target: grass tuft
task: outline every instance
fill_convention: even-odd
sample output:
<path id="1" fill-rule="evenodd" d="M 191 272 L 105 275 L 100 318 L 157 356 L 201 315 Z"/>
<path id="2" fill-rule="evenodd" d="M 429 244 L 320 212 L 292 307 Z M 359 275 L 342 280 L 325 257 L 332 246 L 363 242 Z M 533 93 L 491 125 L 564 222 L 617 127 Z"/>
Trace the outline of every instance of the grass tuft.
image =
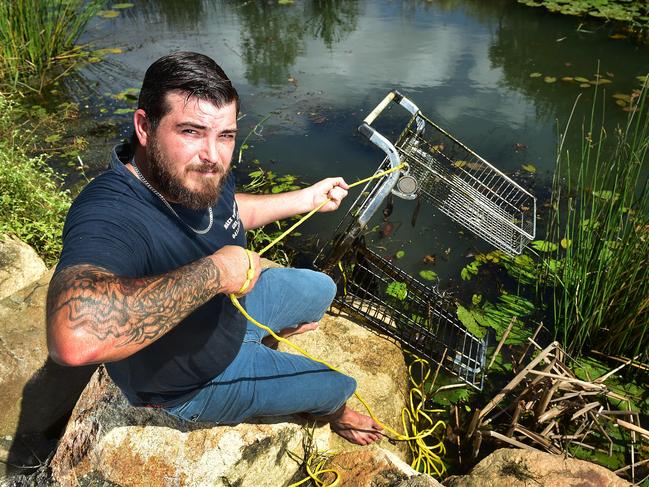
<path id="1" fill-rule="evenodd" d="M 548 270 L 549 278 L 554 281 L 553 313 L 557 335 L 572 353 L 577 353 L 594 348 L 607 353 L 631 356 L 641 355 L 645 361 L 649 354 L 649 194 L 647 155 L 649 151 L 649 118 L 646 89 L 641 94 L 625 125 L 610 134 L 601 126 L 596 126 L 595 119 L 603 119 L 604 114 L 596 113 L 598 103 L 594 102 L 589 124 L 582 128 L 582 148 L 576 156 L 560 148 L 553 186 L 552 213 L 548 229 L 548 240 L 559 243 L 555 252 L 547 254 L 546 262 L 553 258 L 554 270 Z"/>
<path id="2" fill-rule="evenodd" d="M 0 81 L 14 89 L 26 89 L 40 91 L 46 83 L 52 81 L 66 72 L 74 65 L 74 61 L 79 59 L 85 55 L 81 47 L 75 45 L 89 20 L 97 13 L 103 4 L 103 0 L 9 0 L 0 2 Z M 55 77 L 53 68 L 56 66 L 60 68 Z"/>

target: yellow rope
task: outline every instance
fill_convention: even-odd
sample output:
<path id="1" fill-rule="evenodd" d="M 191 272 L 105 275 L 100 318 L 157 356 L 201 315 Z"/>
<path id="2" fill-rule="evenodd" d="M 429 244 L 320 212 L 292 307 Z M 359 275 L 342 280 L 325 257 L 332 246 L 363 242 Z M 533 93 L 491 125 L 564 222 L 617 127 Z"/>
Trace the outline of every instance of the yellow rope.
<path id="1" fill-rule="evenodd" d="M 413 456 L 412 467 L 423 472 L 440 476 L 444 473 L 445 467 L 440 457 L 446 452 L 442 441 L 431 447 L 426 444 L 424 440 L 434 434 L 440 426 L 444 429 L 445 425 L 443 421 L 434 422 L 430 415 L 442 410 L 425 410 L 425 383 L 430 371 L 422 375 L 421 383 L 415 383 L 412 377 L 412 366 L 417 363 L 428 366 L 425 360 L 417 358 L 409 368 L 410 380 L 413 387 L 410 391 L 410 407 L 402 410 L 402 421 L 405 433 L 409 424 L 413 434 L 401 434 L 389 426 L 382 423 L 374 414 L 364 399 L 357 392 L 353 393 L 365 408 L 372 419 L 384 429 L 392 434 L 391 441 L 407 441 Z M 306 461 L 306 467 L 309 477 L 291 486 L 292 487 L 300 485 L 309 479 L 313 480 L 318 487 L 333 487 L 338 484 L 340 476 L 335 470 L 323 468 L 327 460 L 322 458 L 316 466 L 311 465 L 312 457 Z M 279 342 L 284 343 L 315 362 L 323 364 L 332 370 L 341 373 L 338 369 L 325 361 L 314 357 L 297 345 L 278 335 L 270 328 L 251 317 L 239 302 L 235 294 L 230 294 L 231 302 L 249 321 L 265 331 Z M 259 252 L 261 256 L 319 210 L 331 200 L 327 199 L 299 220 Z M 403 163 L 398 166 L 378 173 L 349 185 L 349 189 L 403 168 L 408 165 Z M 241 295 L 249 286 L 254 274 L 254 267 L 251 251 L 247 250 L 249 261 L 249 267 L 245 281 L 238 294 Z M 336 477 L 332 484 L 325 484 L 320 478 L 321 474 L 332 472 Z M 419 425 L 423 417 L 431 426 L 419 431 Z"/>

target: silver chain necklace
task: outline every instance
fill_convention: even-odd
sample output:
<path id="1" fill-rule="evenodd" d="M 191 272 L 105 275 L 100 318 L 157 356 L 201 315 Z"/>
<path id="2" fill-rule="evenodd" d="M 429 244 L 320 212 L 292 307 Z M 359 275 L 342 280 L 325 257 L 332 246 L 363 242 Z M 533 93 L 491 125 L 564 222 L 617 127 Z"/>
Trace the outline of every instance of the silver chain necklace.
<path id="1" fill-rule="evenodd" d="M 182 219 L 169 203 L 144 177 L 140 171 L 134 160 L 131 161 L 131 162 L 137 176 L 153 194 L 155 194 L 166 206 L 175 216 L 178 220 L 191 230 L 197 234 L 205 234 L 210 231 L 213 223 L 213 211 L 211 207 L 208 207 L 209 220 L 209 224 L 205 229 L 201 230 L 196 229 L 191 226 L 184 221 Z"/>

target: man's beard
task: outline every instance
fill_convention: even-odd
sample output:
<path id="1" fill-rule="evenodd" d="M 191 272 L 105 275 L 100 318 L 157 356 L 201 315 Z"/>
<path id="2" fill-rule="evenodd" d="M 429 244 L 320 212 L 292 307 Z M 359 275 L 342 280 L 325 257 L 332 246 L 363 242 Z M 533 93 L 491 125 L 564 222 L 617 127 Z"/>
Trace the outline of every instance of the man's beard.
<path id="1" fill-rule="evenodd" d="M 215 205 L 219 197 L 222 185 L 230 170 L 225 170 L 221 164 L 205 163 L 193 164 L 185 167 L 184 171 L 215 172 L 219 174 L 208 178 L 204 178 L 200 190 L 192 191 L 183 186 L 183 175 L 174 170 L 174 163 L 161 151 L 156 136 L 150 139 L 150 149 L 147 154 L 150 182 L 167 198 L 172 201 L 194 210 L 206 209 Z"/>

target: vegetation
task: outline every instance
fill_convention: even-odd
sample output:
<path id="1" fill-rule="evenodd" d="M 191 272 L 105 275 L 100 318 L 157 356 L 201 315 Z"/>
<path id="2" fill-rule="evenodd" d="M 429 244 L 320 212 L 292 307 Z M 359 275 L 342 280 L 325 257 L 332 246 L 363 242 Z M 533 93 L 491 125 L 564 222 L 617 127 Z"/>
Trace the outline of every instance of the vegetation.
<path id="1" fill-rule="evenodd" d="M 70 194 L 60 188 L 60 177 L 47 165 L 45 156 L 30 157 L 23 148 L 31 143 L 32 132 L 17 127 L 18 107 L 4 95 L 0 95 L 0 234 L 8 234 L 16 236 L 33 247 L 49 266 L 58 259 L 61 248 L 61 234 L 65 216 L 71 202 Z"/>
<path id="2" fill-rule="evenodd" d="M 75 44 L 88 22 L 100 9 L 104 0 L 13 0 L 0 2 L 0 82 L 14 89 L 26 89 L 40 91 L 45 84 L 64 74 L 74 65 L 74 61 L 86 55 L 81 47 Z M 53 67 L 59 67 L 58 73 L 54 76 Z"/>
<path id="3" fill-rule="evenodd" d="M 589 126 L 582 129 L 583 141 L 581 152 L 575 157 L 568 151 L 560 151 L 553 187 L 552 214 L 548 230 L 548 239 L 554 243 L 544 260 L 548 278 L 553 285 L 553 311 L 555 326 L 561 341 L 573 352 L 581 352 L 593 347 L 608 353 L 635 356 L 641 353 L 647 360 L 649 347 L 649 188 L 647 178 L 647 154 L 649 150 L 649 118 L 645 96 L 641 95 L 625 126 L 611 134 L 593 125 L 596 116 L 594 103 Z"/>
<path id="4" fill-rule="evenodd" d="M 624 0 L 518 0 L 519 3 L 530 6 L 543 7 L 552 12 L 556 12 L 568 15 L 587 16 L 608 20 L 612 20 L 621 22 L 627 25 L 629 29 L 638 33 L 646 32 L 649 27 L 649 5 L 645 2 L 640 2 Z"/>

